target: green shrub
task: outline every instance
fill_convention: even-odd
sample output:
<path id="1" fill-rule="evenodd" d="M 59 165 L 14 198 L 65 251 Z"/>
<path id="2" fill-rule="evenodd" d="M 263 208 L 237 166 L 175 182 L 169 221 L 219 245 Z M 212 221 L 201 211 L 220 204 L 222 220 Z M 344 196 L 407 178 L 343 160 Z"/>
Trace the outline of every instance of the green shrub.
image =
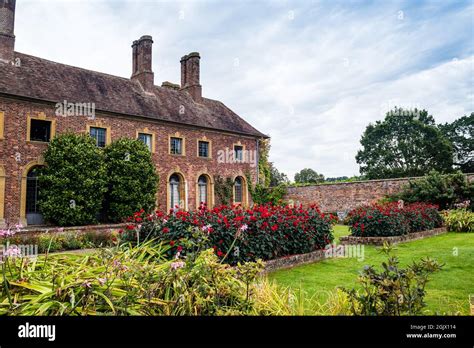
<path id="1" fill-rule="evenodd" d="M 437 228 L 442 226 L 443 220 L 436 205 L 421 203 L 406 204 L 403 206 L 393 202 L 385 204 L 374 204 L 358 207 L 349 213 L 347 221 L 350 227 L 351 235 L 363 237 L 396 236 Z"/>
<path id="2" fill-rule="evenodd" d="M 444 213 L 444 218 L 448 231 L 455 232 L 474 232 L 474 212 L 469 211 L 466 209 L 458 209 L 454 210 L 451 210 Z"/>
<path id="3" fill-rule="evenodd" d="M 284 204 L 283 199 L 286 193 L 286 185 L 282 184 L 274 187 L 266 187 L 260 184 L 256 184 L 255 186 L 252 186 L 251 181 L 247 179 L 249 191 L 252 198 L 253 203 L 261 205 L 266 204 L 280 205 Z"/>
<path id="4" fill-rule="evenodd" d="M 373 266 L 366 266 L 362 271 L 358 280 L 362 287 L 361 291 L 354 289 L 350 290 L 342 289 L 348 294 L 351 305 L 351 310 L 354 315 L 362 315 L 369 316 L 378 315 L 389 316 L 412 315 L 420 315 L 425 305 L 424 298 L 426 294 L 425 287 L 428 281 L 428 277 L 433 273 L 440 270 L 443 267 L 437 261 L 430 259 L 423 259 L 419 262 L 415 262 L 404 269 L 399 267 L 399 261 L 397 257 L 391 255 L 392 250 L 386 243 L 381 251 L 387 256 L 388 261 L 382 263 L 382 271 L 377 271 Z"/>
<path id="5" fill-rule="evenodd" d="M 158 211 L 151 215 L 140 212 L 135 213 L 122 236 L 123 240 L 136 242 L 151 239 L 170 244 L 171 248 L 168 257 L 172 258 L 177 253 L 185 254 L 192 251 L 192 247 L 183 244 L 182 240 L 200 240 L 206 236 L 206 248 L 213 248 L 218 256 L 227 263 L 233 264 L 260 259 L 265 260 L 296 254 L 301 254 L 324 248 L 333 241 L 330 216 L 323 215 L 315 205 L 305 209 L 299 207 L 263 205 L 255 205 L 251 208 L 243 210 L 240 206 L 234 207 L 222 206 L 209 209 L 202 207 L 195 211 L 179 211 L 169 214 Z"/>
<path id="6" fill-rule="evenodd" d="M 464 202 L 474 197 L 474 182 L 468 182 L 467 177 L 460 172 L 444 175 L 432 170 L 429 174 L 421 178 L 410 180 L 408 184 L 398 193 L 388 197 L 393 201 L 402 200 L 409 203 L 416 202 L 426 202 L 438 205 L 442 210 L 454 208 L 456 204 Z M 474 200 L 471 202 L 470 211 L 473 208 Z"/>
<path id="7" fill-rule="evenodd" d="M 114 222 L 120 222 L 125 218 L 142 209 L 147 212 L 151 211 L 155 208 L 158 178 L 152 158 L 151 153 L 144 143 L 138 140 L 123 138 L 114 142 L 105 148 L 105 161 L 107 169 L 108 189 L 105 197 L 105 208 L 108 220 Z"/>
<path id="8" fill-rule="evenodd" d="M 46 220 L 55 224 L 63 226 L 92 224 L 97 222 L 97 215 L 101 210 L 103 198 L 106 188 L 106 174 L 103 155 L 102 151 L 96 146 L 92 138 L 86 135 L 68 134 L 63 134 L 51 140 L 51 141 L 44 155 L 46 166 L 41 170 L 39 178 L 40 191 L 39 200 L 40 209 Z"/>

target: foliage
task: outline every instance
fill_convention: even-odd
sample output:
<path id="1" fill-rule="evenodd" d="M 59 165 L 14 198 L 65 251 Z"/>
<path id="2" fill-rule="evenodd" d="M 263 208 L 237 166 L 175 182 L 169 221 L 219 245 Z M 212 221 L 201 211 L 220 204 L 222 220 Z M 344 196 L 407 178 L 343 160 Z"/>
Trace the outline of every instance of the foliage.
<path id="1" fill-rule="evenodd" d="M 233 195 L 233 190 L 234 184 L 232 178 L 228 177 L 224 178 L 217 174 L 214 178 L 214 191 L 216 198 L 216 204 L 229 205 L 232 203 Z"/>
<path id="2" fill-rule="evenodd" d="M 474 212 L 470 211 L 466 209 L 458 209 L 454 210 L 451 210 L 444 212 L 444 219 L 448 230 L 452 232 L 474 232 Z"/>
<path id="3" fill-rule="evenodd" d="M 465 175 L 460 172 L 444 175 L 432 170 L 429 174 L 421 178 L 410 180 L 408 184 L 398 193 L 388 196 L 392 201 L 401 200 L 408 202 L 426 202 L 439 205 L 440 209 L 447 209 L 454 208 L 456 204 L 461 203 L 474 197 L 474 182 L 469 182 Z M 471 210 L 473 206 L 471 201 Z"/>
<path id="4" fill-rule="evenodd" d="M 95 144 L 92 138 L 86 135 L 68 134 L 63 134 L 52 139 L 44 155 L 46 165 L 41 171 L 39 178 L 39 184 L 41 188 L 39 192 L 39 201 L 40 209 L 46 220 L 55 224 L 64 226 L 71 225 L 83 225 L 95 223 L 97 219 L 97 214 L 101 209 L 104 194 L 106 190 L 106 170 L 102 151 Z"/>
<path id="5" fill-rule="evenodd" d="M 356 208 L 349 213 L 348 222 L 350 226 L 351 234 L 354 236 L 366 237 L 383 236 L 397 236 L 420 231 L 428 230 L 442 226 L 443 221 L 441 216 L 438 211 L 438 207 L 434 205 L 423 203 L 415 203 L 402 206 L 397 203 L 389 203 L 384 205 L 376 204 L 367 205 Z"/>
<path id="6" fill-rule="evenodd" d="M 274 303 L 285 302 L 285 314 L 295 314 L 295 306 L 290 302 L 294 295 L 276 288 L 264 281 L 255 281 L 263 268 L 263 262 L 239 264 L 235 267 L 231 267 L 219 261 L 212 249 L 199 251 L 193 257 L 177 258 L 166 262 L 164 255 L 167 248 L 157 245 L 152 241 L 133 247 L 126 245 L 111 249 L 105 249 L 90 255 L 52 255 L 35 259 L 16 257 L 7 257 L 2 265 L 3 280 L 0 295 L 0 314 L 17 315 L 162 315 L 280 315 L 282 308 L 272 307 Z"/>
<path id="7" fill-rule="evenodd" d="M 458 119 L 451 123 L 447 123 L 439 126 L 444 135 L 452 142 L 454 149 L 454 163 L 463 173 L 470 173 L 474 172 L 474 113 L 472 113 L 468 116 L 466 115 Z"/>
<path id="8" fill-rule="evenodd" d="M 152 158 L 151 153 L 144 143 L 135 139 L 122 138 L 114 142 L 105 148 L 104 152 L 107 169 L 108 189 L 105 198 L 106 211 L 108 220 L 114 222 L 119 222 L 130 216 L 136 211 L 143 209 L 148 212 L 152 211 L 155 207 L 158 178 Z"/>
<path id="9" fill-rule="evenodd" d="M 295 174 L 295 178 L 294 179 L 296 183 L 319 183 L 324 182 L 324 176 L 309 168 L 305 168 L 300 171 L 300 172 Z"/>
<path id="10" fill-rule="evenodd" d="M 261 184 L 257 184 L 253 187 L 248 180 L 249 186 L 249 191 L 251 195 L 253 203 L 261 205 L 263 204 L 282 205 L 283 203 L 283 199 L 286 193 L 286 185 L 281 184 L 275 187 L 265 187 Z"/>
<path id="11" fill-rule="evenodd" d="M 363 134 L 361 140 L 362 149 L 357 152 L 356 160 L 360 165 L 360 172 L 369 179 L 423 176 L 431 170 L 437 170 L 441 172 L 452 172 L 453 158 L 453 147 L 451 143 L 436 126 L 434 119 L 426 110 L 404 110 L 398 107 L 387 113 L 385 119 L 374 124 L 369 124 Z"/>
<path id="12" fill-rule="evenodd" d="M 322 249 L 333 240 L 329 216 L 323 215 L 315 205 L 306 210 L 301 207 L 287 207 L 267 205 L 256 205 L 246 210 L 238 206 L 224 206 L 216 207 L 210 210 L 203 206 L 196 211 L 180 211 L 170 214 L 165 214 L 159 211 L 149 215 L 137 211 L 130 220 L 131 224 L 123 232 L 122 239 L 128 241 L 143 241 L 151 239 L 155 239 L 160 242 L 167 242 L 172 247 L 168 256 L 173 258 L 176 253 L 186 254 L 193 251 L 194 246 L 184 245 L 183 240 L 201 241 L 206 236 L 205 245 L 214 249 L 218 257 L 232 264 L 245 261 L 253 261 L 259 259 L 268 260 L 288 255 L 311 252 L 318 249 Z"/>
<path id="13" fill-rule="evenodd" d="M 429 258 L 423 259 L 419 262 L 414 262 L 404 269 L 400 267 L 398 258 L 391 255 L 392 248 L 386 243 L 381 250 L 388 258 L 387 262 L 382 262 L 382 271 L 378 271 L 372 266 L 365 266 L 359 277 L 359 282 L 362 286 L 362 290 L 350 290 L 342 289 L 348 294 L 351 305 L 351 309 L 354 315 L 363 315 L 368 316 L 381 315 L 385 316 L 418 315 L 422 314 L 422 310 L 426 307 L 424 300 L 426 294 L 425 287 L 431 274 L 440 270 L 443 267 L 438 262 Z"/>
<path id="14" fill-rule="evenodd" d="M 38 253 L 55 252 L 90 248 L 109 247 L 114 245 L 114 239 L 116 239 L 116 232 L 105 232 L 85 231 L 87 232 L 70 231 L 66 232 L 62 231 L 53 231 L 49 232 L 37 234 L 18 233 L 12 234 L 7 238 L 0 238 L 0 243 L 3 242 L 13 245 L 38 245 Z"/>
<path id="15" fill-rule="evenodd" d="M 268 186 L 273 187 L 279 186 L 282 185 L 286 185 L 290 182 L 286 174 L 278 171 L 278 170 L 274 165 L 273 163 L 269 163 L 270 169 L 270 181 Z"/>
<path id="16" fill-rule="evenodd" d="M 271 147 L 270 144 L 270 139 L 260 139 L 259 142 L 259 152 L 258 156 L 259 160 L 258 165 L 259 178 L 259 182 L 262 182 L 265 187 L 271 185 L 271 180 L 272 176 L 271 169 L 273 168 L 272 163 L 268 161 L 269 156 L 269 152 Z"/>

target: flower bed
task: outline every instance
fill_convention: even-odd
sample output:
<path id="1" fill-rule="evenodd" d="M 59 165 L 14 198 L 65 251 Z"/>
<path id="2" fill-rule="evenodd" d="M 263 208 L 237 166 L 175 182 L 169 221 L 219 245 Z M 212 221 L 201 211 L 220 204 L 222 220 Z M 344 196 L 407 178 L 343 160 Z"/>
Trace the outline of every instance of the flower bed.
<path id="1" fill-rule="evenodd" d="M 183 211 L 167 214 L 158 211 L 150 216 L 141 211 L 128 220 L 132 223 L 122 233 L 122 240 L 127 241 L 140 241 L 155 239 L 159 242 L 167 242 L 171 247 L 168 255 L 173 258 L 178 252 L 182 254 L 188 252 L 201 243 L 205 247 L 213 248 L 217 256 L 229 263 L 233 264 L 244 261 L 251 261 L 259 259 L 267 260 L 289 255 L 306 253 L 323 248 L 333 240 L 331 229 L 331 217 L 321 213 L 315 205 L 305 210 L 301 207 L 284 207 L 268 205 L 255 206 L 251 209 L 244 209 L 239 206 L 223 206 L 208 210 L 204 205 L 199 210 L 187 212 Z"/>
<path id="2" fill-rule="evenodd" d="M 390 203 L 386 204 L 375 204 L 362 206 L 355 209 L 349 213 L 348 222 L 350 227 L 351 235 L 358 237 L 380 237 L 399 236 L 411 233 L 435 229 L 442 226 L 443 220 L 436 205 L 421 203 L 416 203 L 404 205 L 397 203 Z"/>

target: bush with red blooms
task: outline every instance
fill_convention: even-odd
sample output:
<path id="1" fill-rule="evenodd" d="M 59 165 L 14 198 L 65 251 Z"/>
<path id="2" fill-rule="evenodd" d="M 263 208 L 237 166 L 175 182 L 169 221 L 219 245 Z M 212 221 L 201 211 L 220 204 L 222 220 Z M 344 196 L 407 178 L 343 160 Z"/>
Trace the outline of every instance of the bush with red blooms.
<path id="1" fill-rule="evenodd" d="M 322 214 L 316 206 L 312 206 L 307 209 L 299 207 L 264 205 L 257 205 L 249 209 L 245 209 L 239 206 L 223 206 L 209 209 L 202 205 L 197 211 L 178 211 L 167 214 L 158 211 L 151 215 L 147 215 L 144 211 L 137 212 L 129 219 L 130 225 L 122 232 L 122 240 L 130 242 L 155 239 L 159 242 L 169 243 L 171 247 L 170 258 L 178 252 L 182 255 L 195 250 L 186 250 L 191 245 L 202 244 L 202 240 L 198 240 L 193 243 L 186 243 L 191 239 L 204 239 L 208 247 L 214 249 L 219 258 L 225 258 L 225 262 L 232 264 L 245 261 L 253 261 L 259 259 L 267 260 L 289 255 L 311 252 L 315 250 L 322 249 L 333 241 L 330 217 Z"/>
<path id="2" fill-rule="evenodd" d="M 428 230 L 442 226 L 443 221 L 436 205 L 421 203 L 405 204 L 403 207 L 396 202 L 384 204 L 372 204 L 359 207 L 351 211 L 348 216 L 348 220 L 352 236 L 370 237 L 383 236 L 397 236 L 420 231 Z"/>

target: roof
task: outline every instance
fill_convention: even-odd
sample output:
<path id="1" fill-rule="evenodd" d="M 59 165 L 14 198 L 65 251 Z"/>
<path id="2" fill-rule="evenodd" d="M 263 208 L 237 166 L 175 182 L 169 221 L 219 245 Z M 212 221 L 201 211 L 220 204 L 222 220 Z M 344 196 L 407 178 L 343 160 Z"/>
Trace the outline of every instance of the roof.
<path id="1" fill-rule="evenodd" d="M 32 98 L 55 103 L 67 100 L 68 103 L 95 103 L 96 110 L 131 116 L 135 116 L 176 123 L 225 131 L 258 137 L 268 137 L 257 130 L 221 102 L 205 98 L 202 99 L 202 103 L 196 103 L 187 92 L 168 87 L 155 86 L 152 93 L 145 93 L 139 83 L 130 79 L 106 74 L 58 63 L 21 53 L 15 52 L 15 57 L 20 62 L 19 66 L 0 63 L 0 93 L 22 97 Z"/>

